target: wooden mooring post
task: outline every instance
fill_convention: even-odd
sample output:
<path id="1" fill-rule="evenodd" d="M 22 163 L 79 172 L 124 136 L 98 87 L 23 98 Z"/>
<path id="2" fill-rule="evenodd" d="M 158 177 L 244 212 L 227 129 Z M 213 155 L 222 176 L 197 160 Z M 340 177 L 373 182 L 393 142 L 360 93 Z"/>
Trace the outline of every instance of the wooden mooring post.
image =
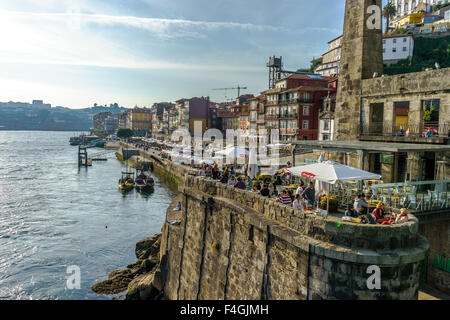
<path id="1" fill-rule="evenodd" d="M 87 147 L 85 146 L 81 146 L 80 144 L 78 151 L 78 166 L 79 168 L 83 166 L 88 167 L 88 160 Z"/>

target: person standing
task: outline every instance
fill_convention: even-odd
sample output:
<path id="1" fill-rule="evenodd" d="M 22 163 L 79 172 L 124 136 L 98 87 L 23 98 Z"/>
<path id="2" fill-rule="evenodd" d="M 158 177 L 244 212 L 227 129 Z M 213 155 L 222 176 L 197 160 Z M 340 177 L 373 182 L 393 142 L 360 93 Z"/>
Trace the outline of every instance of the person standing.
<path id="1" fill-rule="evenodd" d="M 306 201 L 308 207 L 313 207 L 313 206 L 315 202 L 315 191 L 314 187 L 313 182 L 309 182 L 308 187 L 303 191 L 302 196 Z"/>
<path id="2" fill-rule="evenodd" d="M 305 186 L 303 182 L 302 181 L 299 187 L 298 187 L 296 191 L 296 195 L 301 195 L 303 191 Z"/>

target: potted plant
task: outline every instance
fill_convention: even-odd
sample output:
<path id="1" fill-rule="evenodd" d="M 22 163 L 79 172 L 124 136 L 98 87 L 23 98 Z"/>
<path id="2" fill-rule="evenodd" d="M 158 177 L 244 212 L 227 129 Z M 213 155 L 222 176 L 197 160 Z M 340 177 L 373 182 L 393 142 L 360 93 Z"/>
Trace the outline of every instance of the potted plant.
<path id="1" fill-rule="evenodd" d="M 329 213 L 336 213 L 338 208 L 338 204 L 337 197 L 333 195 L 330 196 L 329 205 Z M 328 200 L 326 195 L 325 195 L 321 197 L 320 198 L 319 205 L 320 209 L 326 210 L 327 208 L 327 204 Z"/>

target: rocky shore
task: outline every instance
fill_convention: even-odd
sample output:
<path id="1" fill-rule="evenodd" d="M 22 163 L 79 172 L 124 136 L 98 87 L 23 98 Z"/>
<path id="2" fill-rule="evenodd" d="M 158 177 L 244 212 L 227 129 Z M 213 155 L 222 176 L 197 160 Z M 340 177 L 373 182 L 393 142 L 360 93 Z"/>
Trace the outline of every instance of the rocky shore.
<path id="1" fill-rule="evenodd" d="M 167 260 L 165 254 L 161 257 L 160 253 L 161 239 L 161 232 L 148 238 L 138 241 L 135 246 L 135 254 L 138 260 L 134 263 L 129 265 L 124 269 L 112 271 L 108 276 L 108 279 L 94 284 L 90 287 L 94 292 L 100 294 L 113 295 L 121 293 L 126 291 L 125 300 L 153 300 L 166 299 L 163 292 L 165 281 L 165 275 Z M 173 211 L 177 203 L 180 199 L 176 197 L 167 210 L 167 214 L 166 218 L 169 220 L 174 219 L 179 211 Z"/>
<path id="2" fill-rule="evenodd" d="M 157 234 L 153 236 L 140 241 L 136 244 L 135 253 L 138 261 L 132 264 L 128 265 L 126 269 L 113 271 L 109 274 L 107 280 L 92 285 L 91 289 L 98 294 L 117 294 L 126 291 L 126 299 L 135 299 L 144 298 L 142 299 L 156 298 L 159 292 L 155 292 L 148 284 L 151 284 L 153 277 L 160 262 L 159 259 L 159 251 L 161 240 L 161 234 Z M 141 291 L 144 291 L 141 298 Z"/>

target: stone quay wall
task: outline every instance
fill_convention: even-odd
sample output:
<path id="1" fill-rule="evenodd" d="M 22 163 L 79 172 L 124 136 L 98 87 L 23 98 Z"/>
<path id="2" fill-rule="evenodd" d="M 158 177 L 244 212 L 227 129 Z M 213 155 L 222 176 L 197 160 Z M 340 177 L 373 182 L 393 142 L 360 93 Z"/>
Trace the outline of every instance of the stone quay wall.
<path id="1" fill-rule="evenodd" d="M 182 193 L 182 210 L 175 215 L 171 212 L 171 221 L 164 223 L 160 255 L 167 258 L 164 293 L 169 299 L 251 299 L 285 299 L 289 300 L 326 299 L 417 299 L 420 273 L 420 263 L 424 258 L 429 245 L 426 239 L 418 234 L 418 220 L 414 217 L 405 224 L 388 226 L 351 224 L 332 217 L 324 218 L 318 216 L 305 214 L 255 194 L 200 177 L 186 175 L 184 184 L 179 188 Z M 381 289 L 368 289 L 367 282 L 371 275 L 367 268 L 373 265 L 380 267 Z"/>

